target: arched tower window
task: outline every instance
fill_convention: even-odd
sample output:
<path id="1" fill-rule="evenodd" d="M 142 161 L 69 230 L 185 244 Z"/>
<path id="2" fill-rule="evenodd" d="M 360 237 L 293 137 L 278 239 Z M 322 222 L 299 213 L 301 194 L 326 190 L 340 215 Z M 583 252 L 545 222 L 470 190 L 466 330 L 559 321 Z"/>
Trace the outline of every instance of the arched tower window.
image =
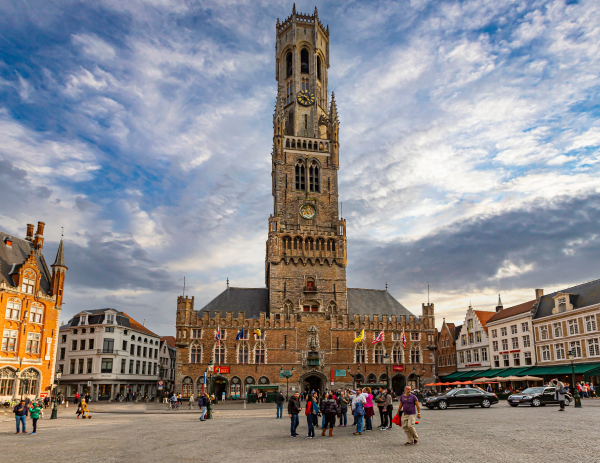
<path id="1" fill-rule="evenodd" d="M 290 237 L 289 236 L 285 236 L 283 239 L 284 249 L 289 250 L 291 250 L 291 241 L 292 241 Z"/>
<path id="2" fill-rule="evenodd" d="M 217 343 L 219 344 L 215 344 L 214 351 L 213 362 L 214 364 L 218 364 L 225 363 L 226 359 L 226 352 L 225 345 L 222 343 Z"/>
<path id="3" fill-rule="evenodd" d="M 374 352 L 374 363 L 383 363 L 384 350 L 382 345 L 380 344 L 379 344 L 375 347 Z"/>
<path id="4" fill-rule="evenodd" d="M 309 53 L 307 49 L 302 49 L 301 52 L 300 56 L 301 60 L 301 73 L 305 74 L 309 74 L 310 73 L 309 68 Z"/>
<path id="5" fill-rule="evenodd" d="M 249 347 L 247 342 L 245 341 L 239 343 L 238 350 L 238 363 L 241 364 L 248 364 L 249 362 Z"/>
<path id="6" fill-rule="evenodd" d="M 420 349 L 418 345 L 413 345 L 411 348 L 411 363 L 417 364 L 422 362 L 421 361 Z"/>
<path id="7" fill-rule="evenodd" d="M 321 59 L 318 55 L 317 57 L 317 79 L 320 80 L 321 80 Z"/>
<path id="8" fill-rule="evenodd" d="M 256 343 L 255 350 L 255 364 L 265 364 L 266 351 L 264 342 L 261 341 Z"/>
<path id="9" fill-rule="evenodd" d="M 319 170 L 319 166 L 316 161 L 312 161 L 309 168 L 309 187 L 311 192 L 320 192 Z"/>
<path id="10" fill-rule="evenodd" d="M 356 346 L 355 353 L 355 363 L 362 364 L 366 363 L 366 359 L 365 348 L 364 344 L 359 342 Z"/>
<path id="11" fill-rule="evenodd" d="M 291 52 L 288 52 L 286 56 L 286 78 L 292 76 L 293 70 L 293 56 Z"/>
<path id="12" fill-rule="evenodd" d="M 317 251 L 324 251 L 325 249 L 325 243 L 323 239 L 322 238 L 318 238 L 316 242 L 316 247 Z"/>
<path id="13" fill-rule="evenodd" d="M 202 363 L 202 347 L 199 343 L 195 343 L 191 345 L 190 354 L 190 363 Z"/>
<path id="14" fill-rule="evenodd" d="M 303 163 L 299 161 L 296 165 L 295 171 L 296 185 L 296 190 L 303 191 L 306 189 L 305 180 L 305 167 Z"/>
<path id="15" fill-rule="evenodd" d="M 403 352 L 402 347 L 400 343 L 396 343 L 393 347 L 392 352 L 392 360 L 394 364 L 400 364 L 404 363 L 403 360 Z"/>

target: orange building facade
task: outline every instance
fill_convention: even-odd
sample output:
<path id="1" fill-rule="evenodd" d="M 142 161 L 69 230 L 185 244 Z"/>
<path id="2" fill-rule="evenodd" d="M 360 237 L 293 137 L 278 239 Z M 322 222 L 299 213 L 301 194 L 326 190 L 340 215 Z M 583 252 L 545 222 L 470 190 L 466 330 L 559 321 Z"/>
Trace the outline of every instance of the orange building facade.
<path id="1" fill-rule="evenodd" d="M 26 397 L 33 398 L 43 396 L 51 392 L 54 376 L 53 375 L 65 278 L 67 268 L 65 264 L 63 243 L 61 239 L 55 262 L 49 268 L 43 256 L 44 230 L 45 223 L 39 222 L 35 233 L 33 224 L 27 224 L 27 235 L 24 240 L 0 231 L 0 332 L 2 336 L 2 343 L 0 349 L 0 402 Z"/>

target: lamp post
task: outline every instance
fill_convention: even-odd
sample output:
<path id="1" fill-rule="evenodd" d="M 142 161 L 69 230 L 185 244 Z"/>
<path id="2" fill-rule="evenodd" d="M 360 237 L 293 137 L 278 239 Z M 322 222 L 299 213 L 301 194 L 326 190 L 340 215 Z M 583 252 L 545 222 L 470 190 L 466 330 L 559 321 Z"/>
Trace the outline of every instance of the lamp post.
<path id="1" fill-rule="evenodd" d="M 286 402 L 289 401 L 289 379 L 292 375 L 294 371 L 294 367 L 293 366 L 291 370 L 284 370 L 282 365 L 281 368 L 280 373 L 280 375 L 286 378 Z"/>
<path id="2" fill-rule="evenodd" d="M 390 359 L 390 357 L 388 353 L 386 353 L 383 358 L 384 358 L 384 361 L 386 369 L 386 387 L 389 392 L 390 390 L 390 380 L 389 375 L 388 366 Z"/>
<path id="3" fill-rule="evenodd" d="M 351 367 L 349 366 L 348 365 L 347 369 L 350 375 L 353 379 L 353 389 L 356 389 L 356 378 L 360 373 L 360 364 L 359 364 L 357 369 L 357 373 L 356 374 L 352 374 L 350 370 Z"/>
<path id="4" fill-rule="evenodd" d="M 207 409 L 207 415 L 206 419 L 212 419 L 212 404 L 211 400 L 212 388 L 212 373 L 214 370 L 214 365 L 212 359 L 211 359 L 208 366 L 209 378 L 208 391 L 209 399 Z"/>
<path id="5" fill-rule="evenodd" d="M 569 350 L 567 356 L 571 363 L 572 369 L 572 388 L 573 396 L 575 403 L 574 408 L 581 408 L 582 406 L 580 397 L 577 388 L 576 383 L 574 366 L 575 352 L 574 350 Z"/>
<path id="6" fill-rule="evenodd" d="M 62 371 L 58 371 L 56 375 L 57 381 L 57 385 L 54 392 L 54 403 L 50 419 L 57 419 L 57 409 L 58 411 L 57 404 L 57 398 L 58 388 L 60 383 L 60 379 L 62 374 Z"/>

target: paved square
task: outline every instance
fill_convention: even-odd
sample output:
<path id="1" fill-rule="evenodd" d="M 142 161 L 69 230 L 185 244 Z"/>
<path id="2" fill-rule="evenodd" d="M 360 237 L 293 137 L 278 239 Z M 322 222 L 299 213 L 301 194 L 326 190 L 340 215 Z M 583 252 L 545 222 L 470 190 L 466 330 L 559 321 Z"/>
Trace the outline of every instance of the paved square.
<path id="1" fill-rule="evenodd" d="M 14 418 L 9 414 L 0 415 L 4 461 L 26 461 L 63 462 L 73 460 L 91 462 L 163 462 L 167 461 L 220 462 L 258 461 L 265 462 L 390 462 L 394 461 L 429 462 L 492 462 L 600 461 L 598 430 L 600 423 L 600 400 L 586 400 L 582 409 L 567 408 L 567 412 L 559 413 L 557 406 L 510 408 L 505 401 L 489 409 L 451 409 L 443 411 L 425 409 L 420 423 L 417 427 L 421 440 L 416 447 L 404 447 L 405 435 L 399 428 L 383 432 L 376 430 L 357 436 L 351 435 L 355 428 L 335 428 L 334 437 L 321 437 L 319 428 L 316 439 L 303 439 L 307 429 L 305 417 L 301 416 L 298 439 L 289 437 L 289 418 L 275 420 L 275 408 L 251 405 L 245 411 L 238 405 L 217 406 L 214 420 L 200 423 L 198 412 L 181 411 L 168 413 L 128 405 L 107 406 L 91 404 L 93 420 L 75 419 L 75 408 L 60 409 L 60 420 L 40 419 L 37 436 L 14 435 Z M 126 413 L 118 414 L 104 412 L 116 409 Z M 376 415 L 375 426 L 380 423 Z"/>

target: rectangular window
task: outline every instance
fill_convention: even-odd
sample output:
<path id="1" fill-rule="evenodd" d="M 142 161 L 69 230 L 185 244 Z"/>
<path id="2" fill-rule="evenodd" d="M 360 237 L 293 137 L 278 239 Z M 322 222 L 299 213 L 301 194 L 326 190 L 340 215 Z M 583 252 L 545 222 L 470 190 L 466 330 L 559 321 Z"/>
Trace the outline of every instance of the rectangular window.
<path id="1" fill-rule="evenodd" d="M 105 323 L 110 324 L 114 324 L 115 316 L 114 314 L 106 314 L 105 317 Z"/>
<path id="2" fill-rule="evenodd" d="M 500 366 L 500 362 L 499 357 L 500 356 L 496 355 L 493 357 L 494 361 L 494 366 L 495 368 L 499 368 Z"/>
<path id="3" fill-rule="evenodd" d="M 62 335 L 61 338 L 61 343 L 66 343 L 67 339 L 67 335 Z"/>
<path id="4" fill-rule="evenodd" d="M 137 346 L 137 356 L 140 357 L 141 355 L 141 346 Z"/>
<path id="5" fill-rule="evenodd" d="M 462 344 L 463 346 L 467 344 L 467 339 L 466 335 L 462 335 L 461 340 L 462 340 Z"/>
<path id="6" fill-rule="evenodd" d="M 522 325 L 522 332 L 529 332 L 529 326 L 528 322 L 524 322 L 520 325 Z"/>
<path id="7" fill-rule="evenodd" d="M 25 278 L 23 278 L 22 288 L 22 292 L 25 293 L 29 294 L 33 294 L 35 286 L 35 279 Z"/>
<path id="8" fill-rule="evenodd" d="M 126 359 L 122 359 L 121 362 L 121 374 L 125 374 L 126 372 Z"/>
<path id="9" fill-rule="evenodd" d="M 577 319 L 575 320 L 569 320 L 569 333 L 570 335 L 574 335 L 579 334 L 579 328 L 578 321 Z"/>
<path id="10" fill-rule="evenodd" d="M 397 341 L 401 340 L 401 333 L 399 332 L 393 332 L 392 336 L 392 340 Z M 356 335 L 355 337 L 357 337 Z"/>
<path id="11" fill-rule="evenodd" d="M 517 325 L 515 324 L 510 326 L 511 330 L 511 334 L 517 334 Z"/>
<path id="12" fill-rule="evenodd" d="M 44 308 L 40 303 L 40 305 L 36 304 L 32 304 L 30 308 L 30 322 L 39 324 L 42 323 L 43 314 Z"/>
<path id="13" fill-rule="evenodd" d="M 543 326 L 541 327 L 540 328 L 541 338 L 542 340 L 546 340 L 549 338 L 548 333 L 548 328 L 547 326 Z"/>
<path id="14" fill-rule="evenodd" d="M 481 351 L 481 358 L 482 362 L 486 362 L 488 361 L 488 357 L 487 348 L 482 348 Z"/>
<path id="15" fill-rule="evenodd" d="M 585 322 L 586 332 L 592 332 L 597 330 L 596 318 L 595 314 L 591 316 L 586 316 L 584 320 Z"/>
<path id="16" fill-rule="evenodd" d="M 531 345 L 530 340 L 530 336 L 528 335 L 524 335 L 523 338 L 523 347 L 525 348 L 529 348 Z"/>
<path id="17" fill-rule="evenodd" d="M 92 372 L 93 359 L 87 359 L 87 374 L 91 374 Z"/>
<path id="18" fill-rule="evenodd" d="M 72 351 L 76 351 L 77 349 L 77 340 L 73 340 L 72 343 Z"/>
<path id="19" fill-rule="evenodd" d="M 157 359 L 158 357 L 158 349 L 155 349 L 154 352 L 154 358 Z"/>
<path id="20" fill-rule="evenodd" d="M 93 334 L 95 332 L 95 328 L 93 327 L 91 327 L 90 330 L 90 334 Z"/>
<path id="21" fill-rule="evenodd" d="M 122 342 L 122 350 L 127 351 L 127 342 L 128 341 L 124 340 Z"/>
<path id="22" fill-rule="evenodd" d="M 550 347 L 548 346 L 543 346 L 541 347 L 542 359 L 544 361 L 550 361 Z"/>
<path id="23" fill-rule="evenodd" d="M 481 331 L 478 331 L 475 333 L 476 337 L 476 341 L 477 343 L 481 343 L 482 341 L 482 335 Z"/>
<path id="24" fill-rule="evenodd" d="M 136 362 L 136 374 L 140 375 L 140 367 L 141 363 L 138 359 Z"/>
<path id="25" fill-rule="evenodd" d="M 39 349 L 40 335 L 39 333 L 28 333 L 27 337 L 26 350 L 27 353 L 37 354 L 39 353 Z"/>
<path id="26" fill-rule="evenodd" d="M 532 357 L 531 352 L 526 352 L 524 353 L 525 365 L 527 366 L 531 366 L 532 364 Z"/>
<path id="27" fill-rule="evenodd" d="M 192 332 L 192 338 L 199 339 L 203 338 L 202 337 L 202 329 L 193 329 Z"/>
<path id="28" fill-rule="evenodd" d="M 85 350 L 86 341 L 87 340 L 84 339 L 80 340 L 80 350 Z"/>
<path id="29" fill-rule="evenodd" d="M 501 336 L 507 336 L 507 329 L 506 327 L 502 327 L 501 330 Z"/>
<path id="30" fill-rule="evenodd" d="M 146 373 L 146 361 L 143 361 L 142 364 L 142 375 L 145 375 Z"/>
<path id="31" fill-rule="evenodd" d="M 460 351 L 459 354 L 459 359 L 461 364 L 464 364 L 465 362 L 464 356 L 464 352 L 462 351 Z"/>
<path id="32" fill-rule="evenodd" d="M 77 335 L 78 334 L 78 330 L 76 329 L 74 329 L 73 332 L 74 335 Z"/>
<path id="33" fill-rule="evenodd" d="M 560 344 L 555 344 L 555 359 L 558 360 L 562 360 L 566 358 L 565 353 L 564 344 L 562 343 L 558 343 Z"/>
<path id="34" fill-rule="evenodd" d="M 556 323 L 555 323 L 552 325 L 553 329 L 554 338 L 558 338 L 562 337 L 562 323 L 560 322 Z"/>
<path id="35" fill-rule="evenodd" d="M 414 341 L 418 341 L 419 339 L 419 333 L 417 332 L 411 332 L 411 334 L 409 335 L 411 335 L 410 339 Z"/>
<path id="36" fill-rule="evenodd" d="M 15 351 L 18 334 L 18 330 L 10 330 L 6 329 L 3 331 L 2 346 L 2 351 L 13 352 Z"/>
<path id="37" fill-rule="evenodd" d="M 147 347 L 144 346 L 143 349 L 143 357 L 147 357 Z"/>
<path id="38" fill-rule="evenodd" d="M 60 349 L 60 355 L 59 360 L 64 360 L 65 358 L 65 351 L 66 349 L 64 347 Z"/>
<path id="39" fill-rule="evenodd" d="M 20 320 L 21 302 L 17 299 L 9 299 L 7 303 L 7 307 L 5 315 L 5 318 L 10 319 Z"/>
<path id="40" fill-rule="evenodd" d="M 566 298 L 559 298 L 558 301 L 558 305 L 559 313 L 561 312 L 565 312 L 566 310 Z"/>
<path id="41" fill-rule="evenodd" d="M 101 373 L 112 373 L 113 363 L 113 359 L 111 358 L 102 358 L 101 365 Z"/>
<path id="42" fill-rule="evenodd" d="M 469 330 L 473 330 L 473 319 L 469 319 L 468 322 L 468 328 Z"/>
<path id="43" fill-rule="evenodd" d="M 575 358 L 579 358 L 582 357 L 581 346 L 581 342 L 579 341 L 571 341 L 569 345 L 571 353 L 573 354 Z"/>
<path id="44" fill-rule="evenodd" d="M 480 362 L 480 354 L 479 349 L 475 349 L 473 352 L 473 356 L 474 362 Z"/>
<path id="45" fill-rule="evenodd" d="M 494 352 L 498 352 L 498 341 L 493 341 L 492 344 L 493 350 Z"/>
<path id="46" fill-rule="evenodd" d="M 103 353 L 114 353 L 114 339 L 109 338 L 105 338 L 103 341 Z"/>
<path id="47" fill-rule="evenodd" d="M 76 365 L 75 359 L 71 359 L 70 362 L 70 371 L 69 369 L 70 374 L 75 374 L 75 363 Z"/>
<path id="48" fill-rule="evenodd" d="M 502 339 L 502 349 L 503 351 L 507 351 L 508 349 L 508 340 L 506 339 Z"/>
<path id="49" fill-rule="evenodd" d="M 154 363 L 154 375 L 157 375 L 158 374 L 157 370 L 158 366 L 157 368 L 157 363 Z"/>
<path id="50" fill-rule="evenodd" d="M 78 362 L 78 374 L 83 374 L 84 370 L 84 359 L 79 359 Z"/>
<path id="51" fill-rule="evenodd" d="M 493 329 L 491 332 L 492 334 L 492 338 L 496 338 L 497 336 L 497 329 Z"/>
<path id="52" fill-rule="evenodd" d="M 519 346 L 518 337 L 515 337 L 511 339 L 512 341 L 512 349 L 519 349 Z"/>
<path id="53" fill-rule="evenodd" d="M 89 339 L 88 342 L 88 347 L 89 349 L 93 349 L 94 347 L 94 339 Z"/>
<path id="54" fill-rule="evenodd" d="M 468 337 L 469 339 L 469 344 L 473 344 L 473 342 L 474 336 L 473 338 L 473 333 L 470 333 Z"/>
<path id="55" fill-rule="evenodd" d="M 133 370 L 134 360 L 129 360 L 129 374 L 133 374 Z"/>
<path id="56" fill-rule="evenodd" d="M 467 363 L 471 363 L 472 361 L 472 352 L 470 351 L 466 351 L 466 361 Z"/>
<path id="57" fill-rule="evenodd" d="M 600 356 L 600 348 L 599 341 L 598 337 L 593 339 L 589 339 L 587 340 L 588 348 L 588 353 L 589 357 Z"/>
<path id="58" fill-rule="evenodd" d="M 114 327 L 105 327 L 105 332 L 110 332 L 110 333 L 114 332 Z"/>
<path id="59" fill-rule="evenodd" d="M 509 355 L 507 354 L 503 354 L 503 363 L 504 367 L 509 367 L 510 365 Z"/>
<path id="60" fill-rule="evenodd" d="M 520 354 L 518 353 L 514 353 L 513 356 L 513 366 L 518 367 L 516 366 L 520 366 Z"/>
<path id="61" fill-rule="evenodd" d="M 131 344 L 133 345 L 130 345 L 130 355 L 134 355 L 135 353 L 135 345 Z"/>

